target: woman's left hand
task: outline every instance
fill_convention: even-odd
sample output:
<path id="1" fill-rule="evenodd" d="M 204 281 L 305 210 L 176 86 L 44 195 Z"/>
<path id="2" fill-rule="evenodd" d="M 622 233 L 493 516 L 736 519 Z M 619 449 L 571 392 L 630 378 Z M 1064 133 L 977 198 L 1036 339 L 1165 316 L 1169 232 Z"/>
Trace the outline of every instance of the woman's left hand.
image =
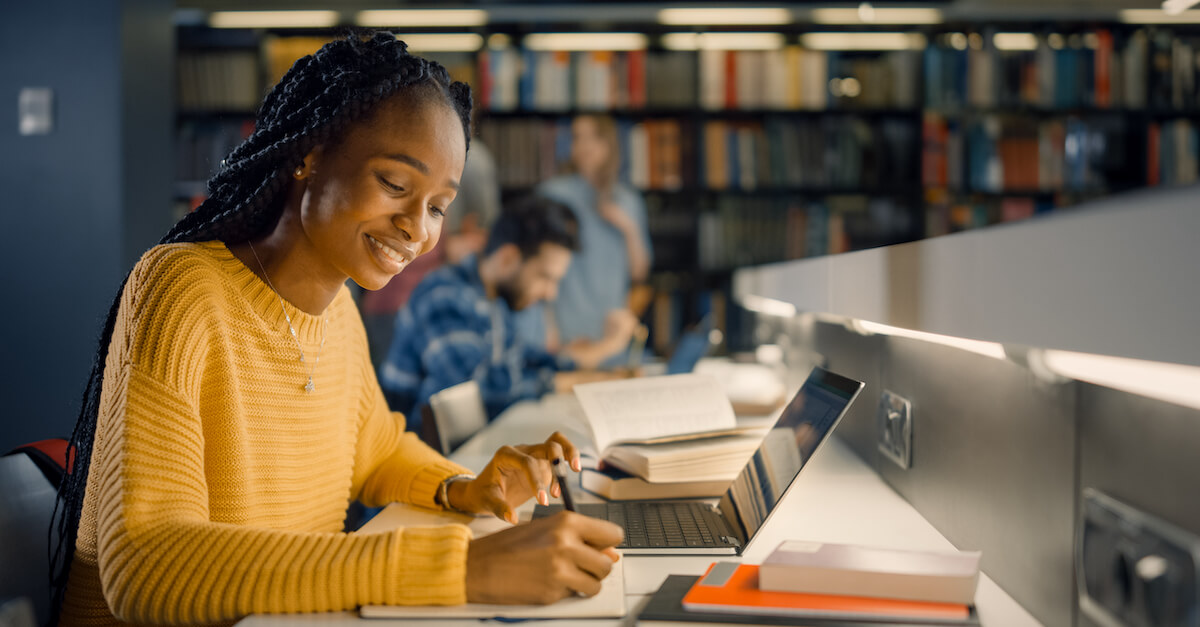
<path id="1" fill-rule="evenodd" d="M 576 472 L 582 470 L 578 449 L 557 430 L 543 444 L 506 446 L 499 449 L 487 466 L 473 481 L 451 482 L 447 496 L 451 506 L 461 511 L 495 515 L 514 524 L 518 522 L 516 508 L 535 495 L 541 504 L 548 505 L 550 496 L 559 496 L 560 488 L 554 480 L 551 462 L 556 459 L 565 459 Z"/>

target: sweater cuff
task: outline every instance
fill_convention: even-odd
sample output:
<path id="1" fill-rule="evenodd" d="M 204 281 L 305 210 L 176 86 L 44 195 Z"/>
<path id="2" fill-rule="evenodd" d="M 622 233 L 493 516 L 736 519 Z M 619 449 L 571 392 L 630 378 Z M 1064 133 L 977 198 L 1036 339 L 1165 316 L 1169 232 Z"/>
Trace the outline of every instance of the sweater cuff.
<path id="1" fill-rule="evenodd" d="M 434 509 L 443 509 L 434 500 L 441 483 L 446 479 L 456 475 L 469 474 L 474 475 L 475 473 L 466 468 L 445 459 L 430 463 L 417 472 L 410 483 L 408 496 L 402 501 L 419 506 Z"/>
<path id="2" fill-rule="evenodd" d="M 387 605 L 455 605 L 466 603 L 465 579 L 467 554 L 471 533 L 465 525 L 447 525 L 434 527 L 413 527 L 396 530 L 388 582 Z"/>

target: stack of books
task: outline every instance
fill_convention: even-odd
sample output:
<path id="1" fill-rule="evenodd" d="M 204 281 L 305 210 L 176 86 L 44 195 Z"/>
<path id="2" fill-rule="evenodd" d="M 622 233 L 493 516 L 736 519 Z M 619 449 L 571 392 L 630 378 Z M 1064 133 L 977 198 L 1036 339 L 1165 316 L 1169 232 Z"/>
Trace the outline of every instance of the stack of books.
<path id="1" fill-rule="evenodd" d="M 980 552 L 917 552 L 828 543 L 785 541 L 760 566 L 730 562 L 715 562 L 701 578 L 671 575 L 638 616 L 639 623 L 689 622 L 777 625 L 840 626 L 867 624 L 979 625 L 973 602 L 978 579 Z"/>
<path id="2" fill-rule="evenodd" d="M 683 374 L 579 384 L 574 389 L 592 434 L 597 467 L 584 469 L 581 481 L 584 488 L 611 500 L 714 497 L 723 494 L 757 448 L 769 425 L 764 420 L 738 421 L 721 383 L 711 376 L 698 374 Z"/>

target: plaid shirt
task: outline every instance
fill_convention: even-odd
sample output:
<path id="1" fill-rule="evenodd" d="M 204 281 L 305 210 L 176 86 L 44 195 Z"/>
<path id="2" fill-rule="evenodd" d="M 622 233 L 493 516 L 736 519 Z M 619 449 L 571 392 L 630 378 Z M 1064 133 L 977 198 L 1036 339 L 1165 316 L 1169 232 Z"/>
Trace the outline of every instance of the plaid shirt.
<path id="1" fill-rule="evenodd" d="M 405 306 L 397 315 L 393 340 L 380 374 L 380 382 L 392 409 L 405 413 L 409 430 L 420 432 L 421 408 L 428 404 L 431 395 L 454 385 L 473 379 L 478 383 L 490 419 L 518 400 L 537 398 L 553 388 L 553 376 L 558 370 L 573 367 L 569 359 L 555 357 L 542 349 L 525 344 L 517 336 L 512 313 L 503 298 L 488 299 L 478 273 L 477 259 L 473 254 L 457 265 L 444 266 L 426 276 L 416 288 Z"/>

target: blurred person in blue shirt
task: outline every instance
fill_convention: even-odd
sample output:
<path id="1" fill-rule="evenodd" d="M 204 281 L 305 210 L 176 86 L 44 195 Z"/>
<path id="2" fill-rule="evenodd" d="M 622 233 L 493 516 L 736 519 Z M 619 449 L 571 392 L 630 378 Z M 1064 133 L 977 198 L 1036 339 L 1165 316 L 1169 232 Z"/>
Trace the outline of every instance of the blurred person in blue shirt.
<path id="1" fill-rule="evenodd" d="M 570 159 L 572 173 L 545 181 L 537 189 L 538 194 L 566 205 L 574 212 L 579 224 L 579 248 L 563 281 L 556 300 L 526 310 L 517 316 L 520 333 L 531 343 L 550 349 L 586 346 L 605 337 L 614 319 L 628 317 L 627 303 L 631 285 L 646 281 L 652 258 L 645 206 L 639 192 L 619 180 L 620 150 L 616 125 L 612 118 L 599 115 L 584 115 L 573 119 Z"/>
<path id="2" fill-rule="evenodd" d="M 482 256 L 469 255 L 459 263 L 442 267 L 425 276 L 397 316 L 391 345 L 378 377 L 392 409 L 406 414 L 409 431 L 420 432 L 421 409 L 434 393 L 471 379 L 478 383 L 490 419 L 518 400 L 537 398 L 554 389 L 557 372 L 577 367 L 589 369 L 626 348 L 637 321 L 631 315 L 613 317 L 606 334 L 593 343 L 565 348 L 555 356 L 518 338 L 512 314 L 544 300 L 554 300 L 578 246 L 578 223 L 571 211 L 559 203 L 534 196 L 506 208 L 494 224 Z"/>

